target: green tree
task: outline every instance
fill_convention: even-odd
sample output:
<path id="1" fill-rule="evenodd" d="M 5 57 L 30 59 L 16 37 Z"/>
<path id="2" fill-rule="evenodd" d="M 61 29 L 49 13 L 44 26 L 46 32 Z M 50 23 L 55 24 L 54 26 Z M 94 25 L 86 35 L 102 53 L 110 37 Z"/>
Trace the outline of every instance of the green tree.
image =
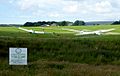
<path id="1" fill-rule="evenodd" d="M 75 26 L 85 25 L 85 22 L 83 21 L 77 20 L 72 24 Z"/>
<path id="2" fill-rule="evenodd" d="M 34 26 L 34 23 L 30 22 L 27 22 L 23 25 L 26 26 Z"/>
<path id="3" fill-rule="evenodd" d="M 112 23 L 112 25 L 116 25 L 120 24 L 120 20 L 118 21 L 116 21 Z"/>
<path id="4" fill-rule="evenodd" d="M 66 21 L 61 21 L 63 22 L 59 22 L 59 26 L 67 26 L 68 24 L 68 22 Z"/>

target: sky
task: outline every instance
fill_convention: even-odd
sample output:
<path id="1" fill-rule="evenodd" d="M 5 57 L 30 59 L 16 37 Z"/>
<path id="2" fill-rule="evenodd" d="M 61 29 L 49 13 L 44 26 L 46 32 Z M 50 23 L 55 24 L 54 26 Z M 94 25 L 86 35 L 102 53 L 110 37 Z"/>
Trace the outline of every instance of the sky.
<path id="1" fill-rule="evenodd" d="M 120 16 L 120 0 L 0 0 L 0 24 L 24 24 L 25 22 L 29 22 L 46 21 L 70 21 L 74 22 L 76 20 L 82 20 L 86 22 L 91 21 L 102 21 L 107 20 L 105 21 L 119 20 Z"/>

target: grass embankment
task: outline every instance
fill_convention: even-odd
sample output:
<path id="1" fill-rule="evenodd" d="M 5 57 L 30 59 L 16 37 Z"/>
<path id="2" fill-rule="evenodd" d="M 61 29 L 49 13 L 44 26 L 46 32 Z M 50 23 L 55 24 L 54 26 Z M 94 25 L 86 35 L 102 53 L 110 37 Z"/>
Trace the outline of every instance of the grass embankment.
<path id="1" fill-rule="evenodd" d="M 0 43 L 0 59 L 1 57 L 0 64 L 0 75 L 10 75 L 15 76 L 19 74 L 22 75 L 26 75 L 24 76 L 30 75 L 35 76 L 33 75 L 44 76 L 80 76 L 78 75 L 87 76 L 108 76 L 106 75 L 113 76 L 119 76 L 120 74 L 120 50 L 120 40 L 119 38 L 120 36 L 98 36 L 100 37 L 82 38 L 66 38 L 68 39 L 62 38 L 54 38 L 50 39 L 46 38 L 14 38 L 8 37 L 2 38 L 1 36 Z M 9 66 L 8 63 L 8 51 L 9 47 L 27 47 L 28 49 L 28 65 L 26 66 Z"/>

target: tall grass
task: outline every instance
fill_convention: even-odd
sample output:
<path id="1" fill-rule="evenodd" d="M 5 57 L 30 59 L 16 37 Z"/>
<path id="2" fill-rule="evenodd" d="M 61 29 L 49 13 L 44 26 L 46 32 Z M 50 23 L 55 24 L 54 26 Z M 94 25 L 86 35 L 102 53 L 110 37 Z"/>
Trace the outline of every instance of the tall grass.
<path id="1" fill-rule="evenodd" d="M 0 40 L 1 52 L 1 56 L 8 56 L 8 52 L 7 52 L 9 47 L 27 47 L 29 52 L 29 61 L 34 61 L 38 59 L 56 60 L 57 61 L 65 61 L 81 63 L 96 64 L 120 64 L 120 41 L 119 36 L 118 36 L 117 40 L 113 38 L 114 39 L 110 38 L 112 39 L 110 40 L 104 38 L 104 39 L 95 38 L 97 39 L 91 38 L 92 39 L 87 38 L 75 39 L 58 39 L 45 39 L 33 38 L 35 39 L 29 38 L 1 38 Z"/>
<path id="2" fill-rule="evenodd" d="M 6 30 L 4 27 L 4 30 L 0 28 L 0 76 L 119 76 L 120 74 L 120 48 L 120 36 L 114 35 L 96 36 L 92 35 L 88 36 L 76 36 L 69 34 L 65 34 L 47 35 L 40 35 L 30 34 L 19 30 L 13 27 L 11 28 Z M 28 65 L 26 66 L 10 66 L 8 61 L 9 51 L 8 51 L 10 47 L 23 47 L 28 48 Z M 54 28 L 56 27 L 52 27 L 50 28 Z M 77 27 L 73 27 L 71 28 L 75 28 Z"/>

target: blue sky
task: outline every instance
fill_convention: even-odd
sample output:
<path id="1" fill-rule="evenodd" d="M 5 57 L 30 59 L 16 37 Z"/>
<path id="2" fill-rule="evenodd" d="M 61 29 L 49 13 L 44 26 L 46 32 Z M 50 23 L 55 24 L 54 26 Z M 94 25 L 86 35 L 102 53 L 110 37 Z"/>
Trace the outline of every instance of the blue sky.
<path id="1" fill-rule="evenodd" d="M 120 5 L 120 0 L 5 0 L 0 0 L 0 24 L 23 24 L 28 21 L 34 22 L 35 21 L 64 21 L 62 20 L 71 21 L 79 20 L 90 21 L 95 21 L 112 20 L 119 20 L 120 16 L 120 9 L 119 11 Z"/>

